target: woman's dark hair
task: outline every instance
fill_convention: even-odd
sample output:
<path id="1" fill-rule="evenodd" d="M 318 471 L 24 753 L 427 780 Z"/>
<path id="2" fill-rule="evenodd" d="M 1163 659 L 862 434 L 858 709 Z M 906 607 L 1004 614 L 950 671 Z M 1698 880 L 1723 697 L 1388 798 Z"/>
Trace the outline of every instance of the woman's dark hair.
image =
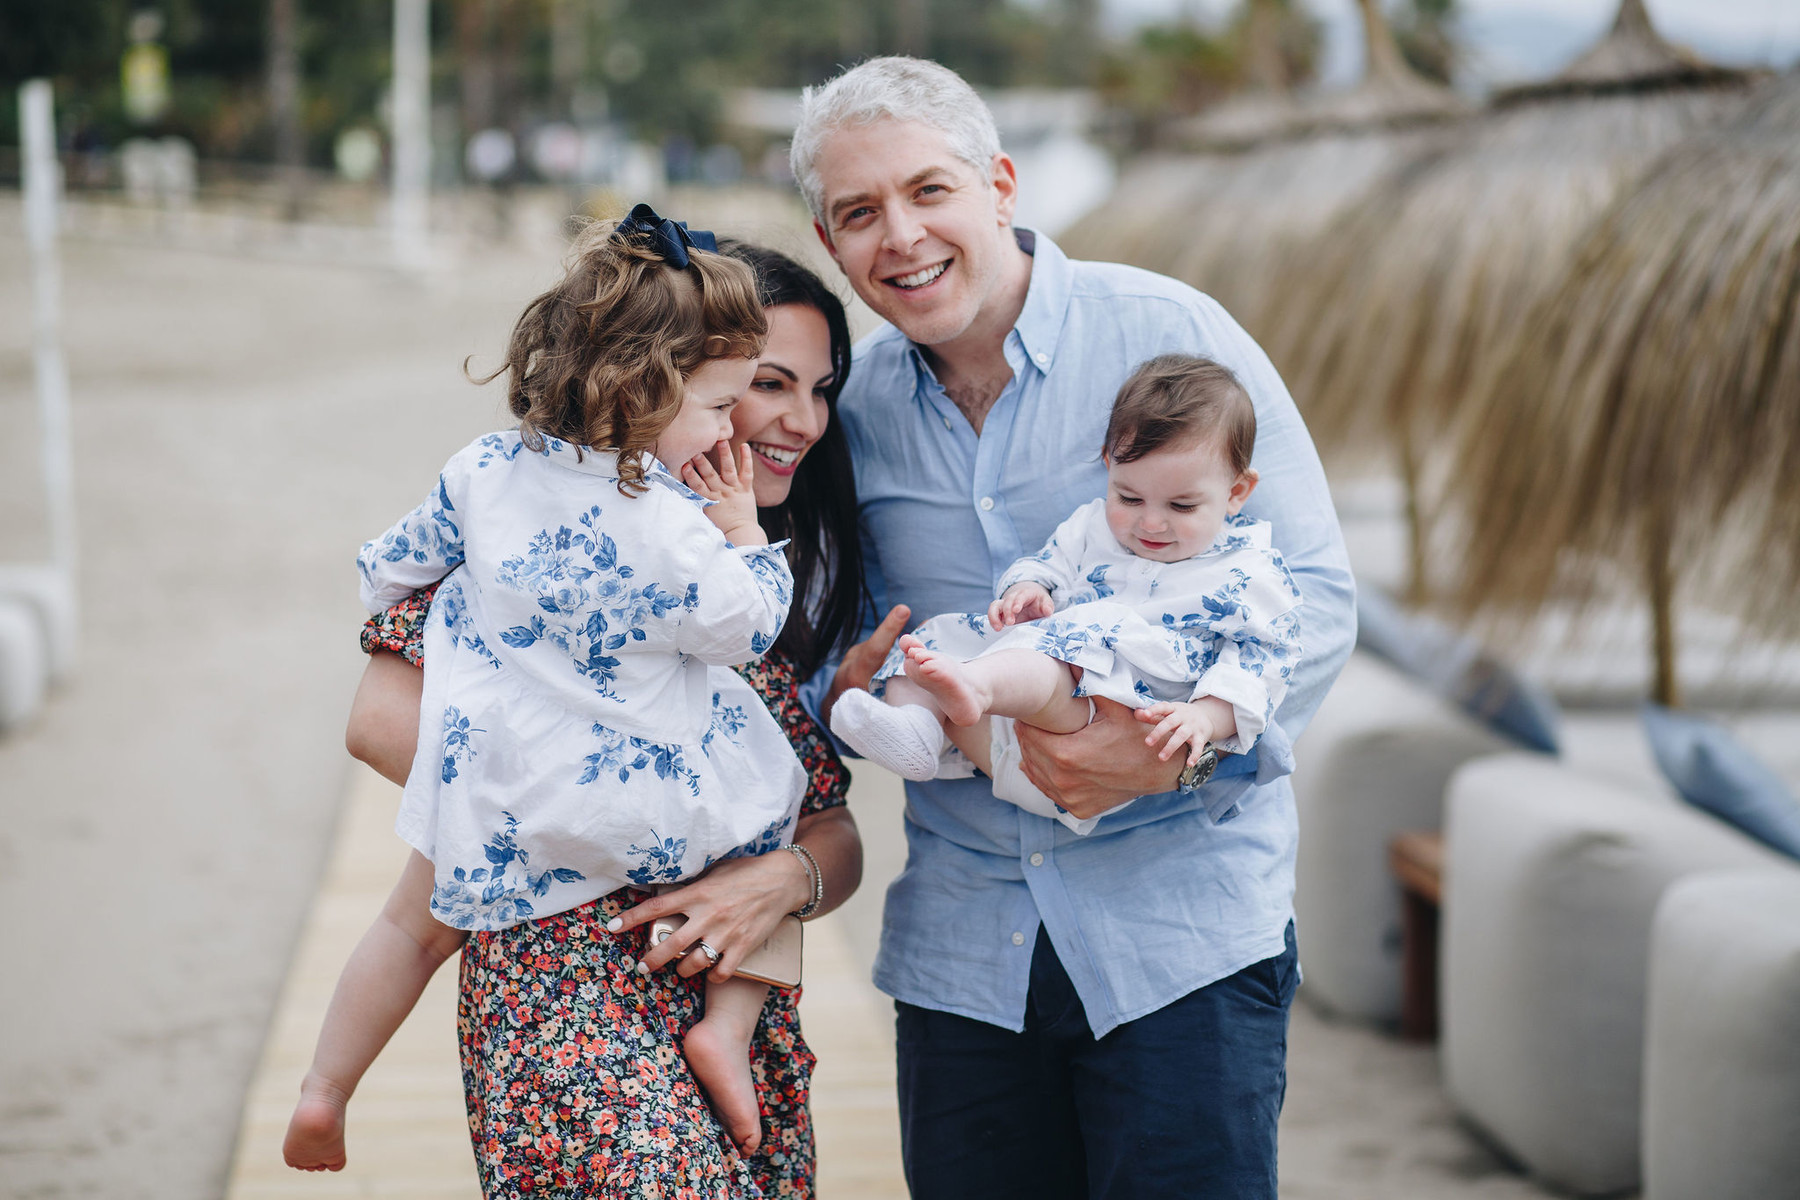
<path id="1" fill-rule="evenodd" d="M 827 324 L 833 376 L 824 392 L 830 416 L 822 435 L 807 453 L 793 479 L 787 499 L 780 505 L 758 510 L 759 522 L 771 541 L 791 539 L 786 553 L 795 581 L 795 603 L 774 649 L 794 659 L 809 674 L 834 652 L 847 648 L 859 634 L 862 614 L 872 606 L 863 575 L 853 470 L 847 441 L 837 414 L 837 401 L 851 368 L 851 341 L 844 306 L 835 293 L 813 272 L 779 251 L 722 237 L 719 252 L 747 264 L 755 275 L 759 298 L 765 309 L 783 305 L 801 305 L 819 311 Z"/>

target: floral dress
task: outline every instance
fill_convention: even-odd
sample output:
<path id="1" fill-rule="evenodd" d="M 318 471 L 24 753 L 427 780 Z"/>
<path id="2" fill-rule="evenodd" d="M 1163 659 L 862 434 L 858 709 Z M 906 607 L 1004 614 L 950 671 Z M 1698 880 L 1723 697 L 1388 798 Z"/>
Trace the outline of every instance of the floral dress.
<path id="1" fill-rule="evenodd" d="M 615 935 L 604 930 L 611 917 L 646 898 L 645 891 L 624 887 L 577 908 L 501 930 L 473 932 L 462 953 L 458 1026 L 472 1143 L 485 1197 L 614 1197 L 653 1200 L 751 1200 L 813 1196 L 814 1148 L 807 1093 L 815 1059 L 800 1034 L 796 990 L 772 989 L 750 1049 L 765 1138 L 756 1155 L 741 1157 L 719 1126 L 680 1052 L 680 1041 L 703 1010 L 703 985 L 667 970 L 645 977 L 634 970 L 645 945 L 643 928 Z M 786 732 L 810 779 L 802 814 L 843 805 L 850 777 L 798 699 L 799 671 L 792 661 L 773 651 L 739 670 Z M 427 587 L 366 624 L 362 648 L 400 653 L 417 666 L 421 659 L 421 632 L 434 590 Z"/>
<path id="2" fill-rule="evenodd" d="M 569 910 L 624 886 L 684 882 L 722 858 L 769 853 L 789 841 L 807 780 L 784 732 L 732 666 L 757 658 L 775 643 L 787 617 L 794 582 L 780 545 L 732 545 L 705 514 L 706 501 L 652 459 L 645 463 L 641 494 L 623 495 L 618 455 L 545 437 L 533 448 L 515 430 L 481 436 L 448 460 L 428 498 L 361 550 L 362 600 L 376 615 L 430 583 L 441 581 L 423 636 L 426 660 L 417 752 L 396 820 L 396 832 L 434 864 L 433 915 L 457 929 L 499 929 L 539 915 Z"/>

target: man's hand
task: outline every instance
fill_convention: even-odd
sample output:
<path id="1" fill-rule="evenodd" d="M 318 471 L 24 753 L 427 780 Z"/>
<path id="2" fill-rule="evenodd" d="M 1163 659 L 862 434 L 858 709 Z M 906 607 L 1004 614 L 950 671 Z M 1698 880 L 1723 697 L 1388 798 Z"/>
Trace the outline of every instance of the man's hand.
<path id="1" fill-rule="evenodd" d="M 991 604 L 987 616 L 992 629 L 1001 630 L 1010 625 L 1044 618 L 1054 614 L 1054 604 L 1048 590 L 1034 582 L 1022 582 L 1011 587 L 998 599 Z"/>
<path id="2" fill-rule="evenodd" d="M 1080 819 L 1094 818 L 1139 796 L 1174 790 L 1182 764 L 1163 761 L 1148 745 L 1133 710 L 1103 697 L 1093 697 L 1097 718 L 1084 729 L 1070 734 L 1047 733 L 1020 722 L 1015 725 L 1021 751 L 1021 766 L 1028 779 L 1054 801 Z"/>
<path id="3" fill-rule="evenodd" d="M 752 453 L 747 443 L 742 447 L 736 462 L 727 442 L 719 441 L 713 451 L 720 461 L 716 469 L 706 455 L 699 455 L 681 467 L 681 477 L 688 487 L 714 503 L 705 510 L 706 515 L 735 546 L 767 545 L 768 539 L 758 522 L 754 491 L 754 470 Z"/>
<path id="4" fill-rule="evenodd" d="M 873 674 L 887 657 L 910 615 L 910 608 L 905 605 L 895 605 L 867 639 L 854 645 L 845 653 L 821 706 L 820 721 L 828 727 L 831 710 L 844 691 L 854 688 L 867 689 Z"/>

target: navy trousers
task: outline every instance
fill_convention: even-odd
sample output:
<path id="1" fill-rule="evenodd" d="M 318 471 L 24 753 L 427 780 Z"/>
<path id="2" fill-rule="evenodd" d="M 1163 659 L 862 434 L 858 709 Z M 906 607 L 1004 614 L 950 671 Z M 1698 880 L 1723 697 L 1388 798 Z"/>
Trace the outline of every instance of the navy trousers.
<path id="1" fill-rule="evenodd" d="M 1070 981 L 1041 927 L 1034 947 L 1024 1032 L 1018 1033 L 960 1016 L 897 1003 L 898 1084 L 905 1173 L 913 1200 L 1024 1198 L 1035 1200 L 1170 1200 L 1277 1200 L 1277 1125 L 1285 1090 L 1288 1011 L 1297 982 L 1295 935 L 1290 921 L 1284 951 L 1095 1039 Z"/>

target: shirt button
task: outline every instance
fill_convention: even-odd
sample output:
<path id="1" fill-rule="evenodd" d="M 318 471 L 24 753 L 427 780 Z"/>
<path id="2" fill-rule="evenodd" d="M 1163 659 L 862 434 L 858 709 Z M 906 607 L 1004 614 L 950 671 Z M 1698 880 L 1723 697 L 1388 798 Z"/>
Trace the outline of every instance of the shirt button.
<path id="1" fill-rule="evenodd" d="M 1016 946 L 1022 946 L 1025 939 L 1022 932 L 1015 931 L 1011 936 L 1012 943 Z"/>
<path id="2" fill-rule="evenodd" d="M 942 418 L 945 429 L 949 431 L 952 427 L 952 421 L 946 416 Z"/>
<path id="3" fill-rule="evenodd" d="M 982 497 L 979 501 L 979 507 L 984 511 L 992 511 L 995 506 L 995 502 L 992 497 Z"/>
<path id="4" fill-rule="evenodd" d="M 1041 365 L 1047 363 L 1048 356 L 1046 352 L 1040 352 L 1035 355 L 1035 360 Z"/>
<path id="5" fill-rule="evenodd" d="M 1030 857 L 1029 861 L 1031 865 L 1035 867 L 1043 865 L 1044 857 L 1041 853 L 1033 853 Z"/>

